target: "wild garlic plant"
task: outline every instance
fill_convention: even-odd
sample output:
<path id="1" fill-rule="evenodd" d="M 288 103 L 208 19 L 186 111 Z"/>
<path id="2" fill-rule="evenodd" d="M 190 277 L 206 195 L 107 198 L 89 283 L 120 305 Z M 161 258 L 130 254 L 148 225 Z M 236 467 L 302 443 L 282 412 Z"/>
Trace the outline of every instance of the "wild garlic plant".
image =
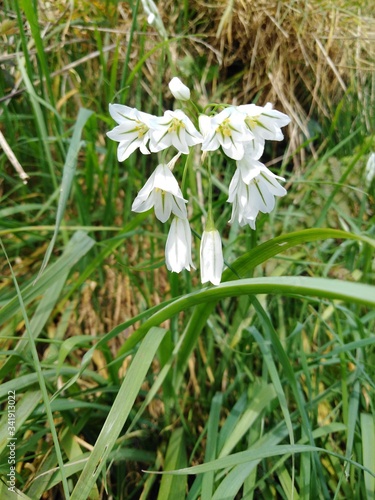
<path id="1" fill-rule="evenodd" d="M 125 105 L 110 104 L 109 112 L 118 125 L 106 135 L 111 139 L 118 142 L 117 157 L 122 163 L 138 148 L 142 154 L 158 153 L 172 148 L 178 152 L 168 163 L 159 163 L 133 202 L 132 212 L 145 212 L 153 207 L 157 218 L 164 224 L 174 214 L 167 239 L 165 254 L 167 270 L 178 273 L 195 267 L 192 260 L 192 238 L 185 199 L 173 172 L 182 155 L 188 155 L 192 148 L 200 147 L 202 152 L 202 164 L 207 162 L 207 155 L 219 149 L 237 165 L 230 183 L 228 201 L 232 206 L 232 214 L 229 223 L 238 222 L 240 226 L 248 225 L 254 230 L 258 213 L 270 213 L 275 207 L 275 197 L 285 195 L 287 190 L 278 182 L 286 180 L 275 174 L 259 161 L 263 153 L 266 140 L 283 140 L 281 128 L 290 123 L 290 117 L 276 110 L 268 102 L 264 107 L 253 104 L 230 106 L 222 104 L 212 107 L 213 111 L 209 114 L 198 112 L 198 105 L 191 101 L 190 89 L 176 77 L 169 82 L 170 93 L 179 101 L 190 101 L 189 113 L 193 110 L 197 115 L 189 117 L 182 109 L 168 110 L 160 118 Z M 221 236 L 215 226 L 212 210 L 212 196 L 210 192 L 208 198 L 207 216 L 200 244 L 200 274 L 202 283 L 219 284 L 224 266 Z M 209 179 L 212 174 L 208 168 Z"/>

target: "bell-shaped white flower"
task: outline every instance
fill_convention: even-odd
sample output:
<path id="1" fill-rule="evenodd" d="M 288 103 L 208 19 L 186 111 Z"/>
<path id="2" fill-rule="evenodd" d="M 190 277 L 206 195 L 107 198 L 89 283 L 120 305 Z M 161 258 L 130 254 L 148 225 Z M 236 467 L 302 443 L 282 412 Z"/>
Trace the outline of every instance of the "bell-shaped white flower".
<path id="1" fill-rule="evenodd" d="M 186 101 L 190 99 L 190 89 L 185 85 L 182 82 L 178 77 L 174 77 L 169 83 L 169 88 L 173 96 L 178 100 Z"/>
<path id="2" fill-rule="evenodd" d="M 275 140 L 279 141 L 283 139 L 283 134 L 280 128 L 290 123 L 290 119 L 288 115 L 285 114 L 273 109 L 273 105 L 271 103 L 267 103 L 264 107 L 253 104 L 243 105 L 238 106 L 238 110 L 245 115 L 244 121 L 247 127 L 258 140 Z"/>
<path id="3" fill-rule="evenodd" d="M 194 270 L 195 267 L 192 261 L 191 253 L 192 241 L 190 225 L 186 218 L 175 217 L 172 222 L 168 235 L 166 244 L 165 253 L 166 265 L 168 270 L 174 272 L 178 273 L 185 269 L 190 271 L 191 266 Z"/>
<path id="4" fill-rule="evenodd" d="M 147 19 L 148 24 L 152 25 L 154 23 L 155 19 L 155 14 L 151 12 L 148 16 Z"/>
<path id="5" fill-rule="evenodd" d="M 249 224 L 252 229 L 255 229 L 255 221 L 259 212 L 268 213 L 274 209 L 276 196 L 284 196 L 287 192 L 284 187 L 280 185 L 277 179 L 282 180 L 286 180 L 281 177 L 274 174 L 260 162 L 256 160 L 237 162 L 237 169 L 230 183 L 229 190 L 228 202 L 232 204 L 232 215 L 229 222 L 232 223 L 237 220 L 241 226 Z"/>
<path id="6" fill-rule="evenodd" d="M 150 120 L 156 117 L 127 106 L 118 104 L 109 104 L 109 111 L 112 117 L 118 124 L 115 128 L 107 133 L 108 137 L 113 140 L 119 142 L 117 153 L 118 161 L 125 161 L 138 147 L 143 154 L 151 154 L 146 145 L 150 138 L 149 129 L 150 131 Z"/>
<path id="7" fill-rule="evenodd" d="M 204 137 L 202 145 L 202 151 L 214 151 L 221 147 L 226 155 L 231 158 L 237 160 L 241 159 L 244 155 L 244 142 L 248 142 L 252 140 L 254 136 L 245 124 L 244 119 L 244 114 L 238 111 L 235 107 L 231 106 L 226 108 L 214 116 L 200 115 L 199 120 L 199 127 Z"/>
<path id="8" fill-rule="evenodd" d="M 370 187 L 374 178 L 375 178 L 375 152 L 372 152 L 369 157 L 367 162 L 365 171 L 366 177 L 366 183 L 368 187 Z"/>
<path id="9" fill-rule="evenodd" d="M 255 229 L 255 221 L 258 214 L 259 210 L 254 203 L 252 203 L 250 186 L 243 181 L 238 167 L 231 181 L 229 188 L 229 196 L 227 201 L 232 204 L 232 211 L 231 218 L 228 222 L 232 224 L 237 220 L 241 226 L 248 224 L 253 229 Z"/>
<path id="10" fill-rule="evenodd" d="M 153 152 L 157 152 L 165 149 L 173 145 L 180 153 L 187 154 L 189 153 L 189 147 L 193 146 L 202 142 L 203 138 L 201 134 L 196 129 L 191 121 L 185 113 L 181 110 L 171 111 L 169 110 L 165 112 L 163 117 L 154 118 L 152 121 L 150 134 L 151 138 L 150 143 L 150 150 Z"/>
<path id="11" fill-rule="evenodd" d="M 218 285 L 220 284 L 224 263 L 221 238 L 219 232 L 213 227 L 206 227 L 202 236 L 200 248 L 200 269 L 201 281 L 203 284 L 209 281 L 214 285 Z"/>
<path id="12" fill-rule="evenodd" d="M 154 207 L 156 217 L 162 222 L 166 222 L 172 213 L 182 219 L 187 217 L 186 205 L 187 201 L 183 197 L 177 181 L 171 171 L 175 162 L 180 155 L 176 155 L 168 164 L 159 164 L 138 194 L 132 205 L 132 211 L 137 212 L 145 212 Z"/>

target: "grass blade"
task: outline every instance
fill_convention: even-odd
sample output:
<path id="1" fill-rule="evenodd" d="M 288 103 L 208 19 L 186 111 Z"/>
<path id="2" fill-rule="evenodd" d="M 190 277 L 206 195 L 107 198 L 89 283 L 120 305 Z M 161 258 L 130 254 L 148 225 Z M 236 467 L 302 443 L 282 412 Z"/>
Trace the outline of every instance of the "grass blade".
<path id="1" fill-rule="evenodd" d="M 208 287 L 196 292 L 191 293 L 175 300 L 154 314 L 137 330 L 132 335 L 122 346 L 118 352 L 117 358 L 120 359 L 138 343 L 152 326 L 156 326 L 178 313 L 196 305 L 216 302 L 227 297 L 237 297 L 243 295 L 272 294 L 281 294 L 302 297 L 308 297 L 315 296 L 321 298 L 334 299 L 357 303 L 366 306 L 375 306 L 375 287 L 370 285 L 323 278 L 297 277 L 267 277 L 238 280 L 223 283 L 216 287 Z"/>
<path id="2" fill-rule="evenodd" d="M 205 456 L 205 462 L 210 461 L 216 458 L 217 454 L 218 440 L 218 432 L 221 408 L 222 408 L 223 397 L 223 393 L 217 393 L 212 399 L 208 423 L 207 436 L 207 440 Z M 204 474 L 202 484 L 202 498 L 207 499 L 212 498 L 212 495 L 214 483 L 214 472 L 211 471 Z"/>
<path id="3" fill-rule="evenodd" d="M 50 243 L 48 247 L 40 270 L 37 279 L 38 280 L 48 264 L 51 254 L 53 250 L 68 199 L 71 187 L 75 174 L 78 155 L 80 149 L 82 145 L 81 137 L 82 131 L 88 119 L 92 114 L 92 111 L 82 108 L 79 110 L 79 114 L 75 126 L 63 170 L 63 176 L 60 191 L 60 195 L 57 212 L 55 229 Z"/>
<path id="4" fill-rule="evenodd" d="M 183 467 L 187 463 L 183 429 L 184 428 L 178 428 L 172 434 L 168 446 L 165 459 L 164 470 L 172 470 L 179 467 Z M 187 478 L 168 475 L 163 475 L 157 499 L 160 500 L 173 500 L 183 498 L 185 498 Z"/>
<path id="5" fill-rule="evenodd" d="M 374 419 L 373 415 L 365 413 L 361 413 L 360 420 L 362 431 L 363 464 L 367 468 L 375 473 L 375 458 L 374 454 L 375 446 L 375 428 Z M 375 484 L 375 477 L 365 471 L 364 475 L 365 485 L 367 497 L 367 500 L 374 500 Z"/>
<path id="6" fill-rule="evenodd" d="M 156 352 L 167 330 L 159 328 L 151 328 L 147 333 L 134 358 L 122 384 L 105 422 L 88 461 L 72 493 L 71 500 L 86 500 L 101 471 L 106 465 L 107 459 L 128 417 L 146 374 L 152 362 Z"/>
<path id="7" fill-rule="evenodd" d="M 52 436 L 59 466 L 61 468 L 63 468 L 63 461 L 56 429 L 52 412 L 45 380 L 44 378 L 35 343 L 25 306 L 19 286 L 1 239 L 0 240 L 0 244 L 4 253 L 9 266 L 18 297 L 19 303 L 29 340 L 29 345 L 31 352 L 33 361 L 34 369 L 36 373 L 39 385 L 42 395 L 47 418 Z M 69 500 L 70 496 L 66 476 L 62 472 L 62 482 L 65 498 Z"/>
<path id="8" fill-rule="evenodd" d="M 69 270 L 94 246 L 95 241 L 82 231 L 77 231 L 72 237 L 65 249 L 63 255 L 56 260 L 37 282 L 35 285 L 31 284 L 25 286 L 22 290 L 23 302 L 26 305 L 39 296 L 45 293 L 60 277 L 65 275 L 67 270 Z M 18 298 L 14 296 L 8 303 L 4 305 L 0 312 L 0 324 L 2 324 L 14 315 L 17 311 L 19 307 Z"/>
<path id="9" fill-rule="evenodd" d="M 159 474 L 193 475 L 227 468 L 266 458 L 281 456 L 289 454 L 319 452 L 328 454 L 336 457 L 343 461 L 347 461 L 375 477 L 375 473 L 369 470 L 360 464 L 343 456 L 325 449 L 313 446 L 295 444 L 297 445 L 286 445 L 264 446 L 253 449 L 240 452 L 203 464 L 177 470 L 164 472 L 153 471 L 152 473 Z"/>

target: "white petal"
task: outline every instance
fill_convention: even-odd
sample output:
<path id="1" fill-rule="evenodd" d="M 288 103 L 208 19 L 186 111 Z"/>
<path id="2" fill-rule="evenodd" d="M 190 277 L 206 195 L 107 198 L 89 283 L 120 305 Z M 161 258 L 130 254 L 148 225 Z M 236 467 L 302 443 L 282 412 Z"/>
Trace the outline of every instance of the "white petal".
<path id="1" fill-rule="evenodd" d="M 198 120 L 199 124 L 199 128 L 204 137 L 208 135 L 211 131 L 212 127 L 212 118 L 206 115 L 200 115 Z"/>
<path id="2" fill-rule="evenodd" d="M 214 285 L 218 285 L 220 284 L 224 263 L 221 238 L 219 232 L 215 229 L 210 231 L 204 231 L 202 237 L 200 251 L 200 262 L 201 282 L 205 283 L 209 281 Z"/>
<path id="3" fill-rule="evenodd" d="M 171 162 L 168 165 L 164 164 L 159 164 L 155 171 L 155 178 L 154 187 L 162 190 L 172 194 L 177 197 L 183 199 L 183 196 L 176 179 L 168 166 Z M 177 157 L 174 157 L 173 161 Z"/>
<path id="4" fill-rule="evenodd" d="M 141 146 L 143 141 L 136 138 L 133 142 L 129 143 L 124 141 L 119 143 L 117 151 L 117 157 L 119 162 L 125 161 L 137 148 Z"/>
<path id="5" fill-rule="evenodd" d="M 242 181 L 249 185 L 250 181 L 260 174 L 263 164 L 257 160 L 256 160 L 251 157 L 245 155 L 241 160 L 237 161 L 237 166 L 240 170 Z"/>
<path id="6" fill-rule="evenodd" d="M 146 212 L 147 211 L 153 207 L 155 202 L 155 198 L 154 193 L 151 193 L 146 199 L 140 198 L 138 195 L 135 199 L 132 205 L 131 210 L 138 213 Z"/>
<path id="7" fill-rule="evenodd" d="M 155 195 L 155 203 L 154 207 L 155 211 L 155 216 L 163 223 L 167 221 L 171 214 L 172 208 L 172 196 L 168 193 L 164 192 L 160 190 L 156 190 Z"/>
<path id="8" fill-rule="evenodd" d="M 147 199 L 151 192 L 154 188 L 155 187 L 156 175 L 156 170 L 155 170 L 146 182 L 144 186 L 142 187 L 137 196 L 140 200 L 144 200 Z"/>
<path id="9" fill-rule="evenodd" d="M 191 256 L 191 231 L 187 219 L 182 219 L 175 217 L 171 225 L 167 240 L 165 253 L 166 257 L 166 263 L 168 270 L 178 273 L 184 269 L 184 268 L 190 271 L 190 267 L 194 267 Z"/>
<path id="10" fill-rule="evenodd" d="M 172 213 L 178 217 L 183 219 L 187 217 L 187 212 L 185 202 L 186 204 L 186 200 L 183 200 L 185 199 L 174 196 L 172 198 Z"/>
<path id="11" fill-rule="evenodd" d="M 119 104 L 109 104 L 109 111 L 111 116 L 116 122 L 120 124 L 124 122 L 127 122 L 129 118 L 134 118 L 136 112 L 135 108 L 131 108 L 131 107 Z"/>
<path id="12" fill-rule="evenodd" d="M 176 99 L 181 100 L 189 100 L 190 98 L 190 89 L 185 85 L 182 82 L 178 77 L 173 77 L 169 84 L 169 88 L 172 94 Z"/>
<path id="13" fill-rule="evenodd" d="M 372 181 L 375 177 L 375 154 L 373 151 L 370 155 L 366 164 L 365 172 L 366 178 L 366 183 L 368 187 L 370 187 L 372 183 Z"/>
<path id="14" fill-rule="evenodd" d="M 235 160 L 239 160 L 243 158 L 244 154 L 244 150 L 242 142 L 234 143 L 225 140 L 225 144 L 222 144 L 223 151 L 227 154 L 227 156 Z"/>

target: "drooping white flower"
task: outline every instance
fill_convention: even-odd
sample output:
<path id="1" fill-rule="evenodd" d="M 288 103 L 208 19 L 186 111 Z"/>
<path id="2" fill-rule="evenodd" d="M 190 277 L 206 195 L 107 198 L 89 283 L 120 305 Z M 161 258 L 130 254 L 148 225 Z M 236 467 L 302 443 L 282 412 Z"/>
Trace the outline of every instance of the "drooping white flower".
<path id="1" fill-rule="evenodd" d="M 154 118 L 151 123 L 151 129 L 150 134 L 151 138 L 150 143 L 150 150 L 153 152 L 157 152 L 165 149 L 173 145 L 180 153 L 187 154 L 189 153 L 189 147 L 193 146 L 202 142 L 203 138 L 201 134 L 196 129 L 191 121 L 185 113 L 181 110 L 170 111 L 169 110 L 165 112 L 163 117 Z"/>
<path id="2" fill-rule="evenodd" d="M 112 117 L 118 124 L 115 128 L 107 133 L 108 137 L 113 140 L 119 142 L 117 153 L 118 161 L 125 161 L 138 147 L 143 154 L 151 154 L 146 145 L 150 138 L 149 129 L 150 131 L 150 120 L 156 117 L 127 106 L 118 104 L 109 104 L 109 111 Z"/>
<path id="3" fill-rule="evenodd" d="M 182 82 L 178 77 L 174 77 L 169 83 L 169 88 L 172 94 L 176 99 L 180 100 L 185 101 L 190 99 L 190 89 L 185 85 Z"/>
<path id="4" fill-rule="evenodd" d="M 176 155 L 168 164 L 159 164 L 138 194 L 132 205 L 132 211 L 137 212 L 144 212 L 154 207 L 156 217 L 162 222 L 166 222 L 172 213 L 178 217 L 183 219 L 187 217 L 186 205 L 187 201 L 184 199 L 176 179 L 170 170 L 180 155 Z"/>
<path id="5" fill-rule="evenodd" d="M 237 169 L 230 183 L 229 190 L 228 202 L 232 204 L 232 215 L 229 222 L 232 223 L 237 220 L 241 226 L 248 224 L 254 230 L 256 218 L 259 212 L 268 213 L 274 209 L 276 196 L 284 196 L 287 192 L 284 187 L 280 185 L 277 179 L 282 180 L 286 180 L 281 177 L 274 174 L 264 165 L 256 160 L 246 162 L 237 162 Z"/>
<path id="6" fill-rule="evenodd" d="M 245 115 L 244 121 L 247 127 L 258 140 L 274 140 L 281 141 L 284 136 L 280 128 L 290 123 L 290 119 L 288 115 L 285 114 L 273 109 L 273 105 L 271 103 L 267 103 L 264 107 L 253 104 L 242 105 L 238 106 L 238 110 Z"/>
<path id="7" fill-rule="evenodd" d="M 374 178 L 375 178 L 375 152 L 372 152 L 369 157 L 367 162 L 365 171 L 366 177 L 366 183 L 368 187 L 370 187 Z"/>
<path id="8" fill-rule="evenodd" d="M 191 266 L 194 270 L 195 267 L 192 261 L 191 253 L 192 241 L 190 225 L 186 218 L 175 217 L 172 222 L 168 235 L 166 244 L 165 253 L 166 265 L 168 270 L 174 272 L 178 273 L 185 269 L 189 271 Z"/>
<path id="9" fill-rule="evenodd" d="M 200 250 L 200 267 L 201 281 L 203 284 L 209 281 L 216 286 L 220 284 L 224 263 L 221 238 L 219 232 L 214 228 L 208 228 L 204 230 L 201 241 Z"/>
<path id="10" fill-rule="evenodd" d="M 148 24 L 152 25 L 154 23 L 155 19 L 155 14 L 151 12 L 148 16 L 147 19 Z"/>
<path id="11" fill-rule="evenodd" d="M 202 145 L 202 151 L 214 151 L 221 147 L 227 156 L 233 159 L 238 160 L 242 158 L 244 154 L 244 142 L 249 142 L 255 137 L 245 124 L 244 119 L 244 114 L 238 111 L 235 107 L 231 106 L 226 108 L 214 116 L 200 115 L 199 120 L 199 127 L 204 137 Z"/>
<path id="12" fill-rule="evenodd" d="M 141 0 L 144 9 L 147 16 L 147 21 L 150 25 L 154 25 L 157 30 L 164 40 L 168 40 L 168 35 L 166 31 L 161 17 L 159 13 L 158 8 L 153 0 Z"/>

